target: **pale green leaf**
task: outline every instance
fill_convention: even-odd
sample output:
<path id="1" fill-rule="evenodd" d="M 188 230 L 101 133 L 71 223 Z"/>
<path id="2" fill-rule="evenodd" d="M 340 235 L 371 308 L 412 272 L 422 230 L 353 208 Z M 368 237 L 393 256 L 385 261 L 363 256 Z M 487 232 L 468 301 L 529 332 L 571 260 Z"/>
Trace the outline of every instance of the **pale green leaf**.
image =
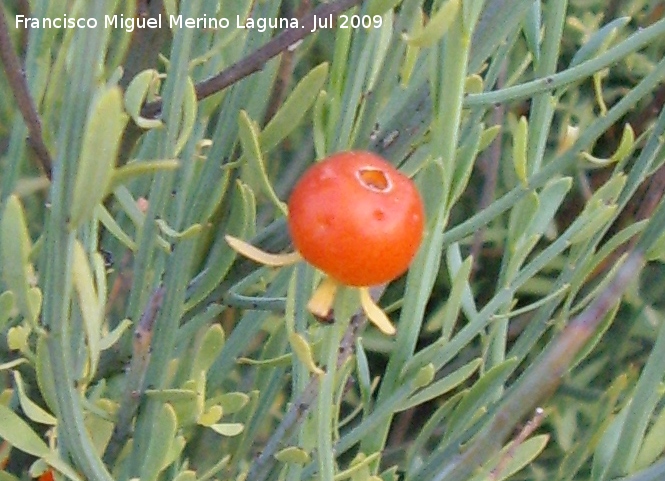
<path id="1" fill-rule="evenodd" d="M 146 481 L 152 481 L 156 480 L 160 472 L 166 467 L 165 464 L 174 443 L 177 427 L 177 417 L 174 409 L 168 404 L 163 404 L 159 409 L 152 427 L 152 432 L 146 454 L 142 459 L 141 472 L 141 480 Z"/>
<path id="2" fill-rule="evenodd" d="M 301 448 L 293 446 L 290 446 L 279 451 L 275 454 L 275 458 L 279 461 L 285 463 L 290 463 L 303 465 L 309 463 L 311 459 L 309 453 Z"/>
<path id="3" fill-rule="evenodd" d="M 212 324 L 205 333 L 197 351 L 196 357 L 193 370 L 195 373 L 201 371 L 207 371 L 212 365 L 224 346 L 225 340 L 225 335 L 222 327 L 218 324 Z"/>
<path id="4" fill-rule="evenodd" d="M 113 173 L 122 134 L 128 118 L 122 107 L 122 94 L 119 88 L 113 87 L 105 90 L 98 96 L 90 112 L 83 136 L 82 148 L 76 176 L 69 221 L 70 227 L 73 231 L 92 215 L 95 208 L 104 198 Z"/>
<path id="5" fill-rule="evenodd" d="M 527 151 L 528 129 L 528 125 L 526 117 L 522 116 L 518 123 L 515 131 L 513 134 L 513 161 L 516 174 L 520 182 L 525 186 L 527 185 Z"/>
<path id="6" fill-rule="evenodd" d="M 289 344 L 291 345 L 293 352 L 296 356 L 303 364 L 309 372 L 319 375 L 325 374 L 323 370 L 317 366 L 314 360 L 312 349 L 308 342 L 298 333 L 293 332 L 289 334 Z"/>
<path id="7" fill-rule="evenodd" d="M 20 374 L 18 371 L 14 371 L 13 373 L 21 407 L 26 416 L 33 421 L 42 424 L 53 426 L 57 424 L 57 420 L 54 416 L 47 412 L 30 399 L 25 391 L 24 383 Z"/>
<path id="8" fill-rule="evenodd" d="M 421 31 L 414 35 L 404 34 L 406 42 L 410 45 L 420 47 L 427 47 L 431 46 L 441 38 L 452 24 L 458 14 L 461 4 L 461 0 L 447 0 L 441 8 L 431 16 L 429 21 Z"/>
<path id="9" fill-rule="evenodd" d="M 104 314 L 103 308 L 99 303 L 96 288 L 90 266 L 85 252 L 80 242 L 76 241 L 74 245 L 72 277 L 75 290 L 78 296 L 79 304 L 83 320 L 87 343 L 88 357 L 90 365 L 90 376 L 95 373 L 99 359 L 100 351 L 101 326 Z"/>
<path id="10" fill-rule="evenodd" d="M 138 126 L 144 129 L 160 127 L 164 124 L 158 119 L 151 119 L 140 116 L 140 113 L 144 103 L 149 94 L 156 92 L 159 86 L 160 80 L 158 71 L 154 69 L 148 69 L 141 72 L 134 77 L 127 87 L 124 97 L 124 104 L 127 111 Z"/>
<path id="11" fill-rule="evenodd" d="M 328 64 L 324 63 L 312 68 L 309 72 L 295 87 L 278 111 L 259 134 L 260 145 L 263 152 L 269 152 L 275 147 L 298 126 L 305 114 L 314 103 L 320 93 L 328 74 Z"/>
<path id="12" fill-rule="evenodd" d="M 38 434 L 34 432 L 30 426 L 13 411 L 4 405 L 0 404 L 0 437 L 17 449 L 37 457 L 44 457 L 49 455 L 50 451 L 48 447 Z"/>
<path id="13" fill-rule="evenodd" d="M 227 437 L 231 437 L 236 436 L 242 432 L 244 428 L 243 424 L 237 423 L 221 423 L 219 424 L 213 424 L 210 428 L 219 434 Z"/>
<path id="14" fill-rule="evenodd" d="M 0 242 L 3 280 L 15 296 L 16 303 L 22 315 L 32 323 L 36 318 L 38 312 L 33 311 L 27 295 L 30 288 L 30 274 L 29 255 L 32 248 L 22 205 L 18 197 L 13 195 L 7 198 L 0 226 Z"/>

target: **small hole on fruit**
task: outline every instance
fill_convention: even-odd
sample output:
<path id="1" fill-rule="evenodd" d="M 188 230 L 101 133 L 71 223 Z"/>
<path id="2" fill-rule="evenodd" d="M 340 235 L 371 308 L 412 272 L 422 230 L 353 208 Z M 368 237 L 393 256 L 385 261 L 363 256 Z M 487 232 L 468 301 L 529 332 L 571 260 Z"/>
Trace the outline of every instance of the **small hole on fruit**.
<path id="1" fill-rule="evenodd" d="M 380 221 L 384 220 L 385 216 L 385 212 L 382 210 L 377 209 L 377 210 L 374 211 L 374 218 L 379 221 Z"/>
<path id="2" fill-rule="evenodd" d="M 386 192 L 390 190 L 392 186 L 390 179 L 384 171 L 378 169 L 367 167 L 368 168 L 363 168 L 357 171 L 357 177 L 363 185 L 371 190 L 379 192 Z"/>

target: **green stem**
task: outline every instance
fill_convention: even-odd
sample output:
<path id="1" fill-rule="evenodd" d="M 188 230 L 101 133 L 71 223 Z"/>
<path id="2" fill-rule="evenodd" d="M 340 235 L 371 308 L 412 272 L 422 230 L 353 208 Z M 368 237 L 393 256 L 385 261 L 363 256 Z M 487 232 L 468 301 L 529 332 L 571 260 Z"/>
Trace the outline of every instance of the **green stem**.
<path id="1" fill-rule="evenodd" d="M 317 406 L 318 448 L 318 457 L 319 479 L 323 481 L 333 481 L 335 473 L 335 459 L 334 442 L 335 434 L 333 430 L 334 422 L 337 412 L 334 397 L 335 384 L 337 369 L 338 351 L 345 329 L 343 323 L 339 323 L 332 328 L 326 343 L 327 354 L 326 359 L 326 371 L 321 382 Z"/>
<path id="2" fill-rule="evenodd" d="M 527 173 L 530 175 L 538 171 L 541 166 L 549 133 L 555 105 L 550 92 L 544 92 L 533 97 L 531 111 L 529 119 L 529 132 L 527 158 Z M 547 18 L 543 40 L 542 55 L 537 65 L 535 76 L 539 78 L 543 78 L 554 73 L 556 70 L 568 1 L 561 0 L 547 4 Z"/>
<path id="3" fill-rule="evenodd" d="M 606 52 L 594 58 L 561 72 L 515 86 L 480 94 L 471 94 L 467 96 L 464 103 L 464 107 L 481 106 L 518 100 L 530 97 L 536 94 L 552 90 L 587 78 L 595 73 L 620 61 L 630 54 L 647 46 L 665 34 L 665 18 L 650 26 L 639 31 Z"/>
<path id="4" fill-rule="evenodd" d="M 434 268 L 440 264 L 443 241 L 443 232 L 448 220 L 449 208 L 449 196 L 454 170 L 455 153 L 457 148 L 466 74 L 470 43 L 470 34 L 464 30 L 461 10 L 445 36 L 443 48 L 444 57 L 442 64 L 434 54 L 432 60 L 434 69 L 441 69 L 432 73 L 436 78 L 443 71 L 439 90 L 432 99 L 436 114 L 433 124 L 432 134 L 435 139 L 433 149 L 436 156 L 440 157 L 443 170 L 442 200 L 435 213 L 430 237 L 426 240 L 416 261 L 409 274 L 400 323 L 394 348 L 389 360 L 377 399 L 377 408 L 390 397 L 400 381 L 400 375 L 409 358 L 412 357 L 420 331 L 425 309 L 438 269 Z M 375 435 L 364 438 L 360 451 L 367 453 L 373 453 L 383 449 L 392 419 L 391 414 L 376 430 Z M 373 466 L 374 471 L 378 470 L 379 463 L 375 462 Z"/>
<path id="5" fill-rule="evenodd" d="M 665 60 L 661 60 L 649 74 L 635 87 L 610 109 L 606 115 L 597 119 L 584 130 L 573 146 L 559 157 L 549 163 L 528 179 L 528 185 L 531 189 L 540 187 L 555 175 L 571 166 L 577 159 L 579 152 L 590 147 L 606 130 L 620 119 L 623 115 L 632 110 L 639 100 L 653 91 L 665 76 Z M 470 235 L 487 224 L 510 208 L 526 194 L 530 189 L 526 187 L 519 185 L 494 202 L 484 210 L 446 232 L 444 236 L 444 246 L 459 241 Z M 665 30 L 665 21 L 663 21 L 661 27 Z"/>
<path id="6" fill-rule="evenodd" d="M 533 410 L 539 402 L 555 390 L 571 363 L 592 335 L 607 313 L 612 308 L 643 265 L 643 257 L 638 251 L 631 255 L 620 269 L 613 281 L 600 296 L 568 325 L 551 347 L 525 376 L 516 388 L 512 390 L 498 412 L 494 415 L 491 423 L 476 436 L 464 453 L 436 470 L 439 474 L 433 479 L 437 481 L 464 481 L 481 465 L 502 447 L 503 443 L 513 430 L 515 425 Z"/>
<path id="7" fill-rule="evenodd" d="M 70 332 L 79 327 L 73 324 L 70 310 L 72 297 L 71 258 L 76 234 L 69 229 L 68 220 L 78 159 L 81 147 L 81 134 L 85 124 L 88 107 L 94 93 L 97 71 L 90 65 L 97 65 L 103 51 L 103 32 L 97 29 L 83 29 L 76 33 L 75 43 L 84 53 L 76 57 L 72 68 L 71 85 L 64 103 L 65 107 L 58 137 L 59 152 L 53 173 L 50 195 L 51 208 L 45 236 L 44 254 L 45 262 L 43 291 L 45 295 L 42 314 L 44 323 L 50 332 L 47 342 L 52 378 L 59 380 L 55 384 L 59 434 L 59 440 L 75 461 L 78 467 L 88 479 L 112 481 L 112 477 L 94 448 L 94 444 L 86 427 L 81 399 L 82 394 L 76 387 L 77 378 L 73 361 Z M 104 2 L 91 3 L 87 15 L 101 21 L 106 9 Z"/>

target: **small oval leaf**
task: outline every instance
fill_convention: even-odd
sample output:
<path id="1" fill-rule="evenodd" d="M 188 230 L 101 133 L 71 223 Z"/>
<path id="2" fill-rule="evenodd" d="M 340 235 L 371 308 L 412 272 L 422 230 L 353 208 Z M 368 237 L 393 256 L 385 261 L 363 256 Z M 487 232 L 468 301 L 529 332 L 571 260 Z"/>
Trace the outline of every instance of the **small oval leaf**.
<path id="1" fill-rule="evenodd" d="M 216 432 L 224 436 L 231 437 L 235 436 L 241 433 L 244 429 L 244 425 L 239 423 L 221 423 L 219 424 L 214 424 L 209 427 Z"/>
<path id="2" fill-rule="evenodd" d="M 297 464 L 303 465 L 309 463 L 311 459 L 311 457 L 308 452 L 299 447 L 291 446 L 280 451 L 275 454 L 275 458 L 280 462 Z"/>
<path id="3" fill-rule="evenodd" d="M 293 332 L 289 334 L 289 342 L 296 357 L 302 362 L 309 372 L 319 375 L 323 375 L 324 371 L 319 367 L 315 363 L 311 346 L 308 343 L 300 334 Z"/>
<path id="4" fill-rule="evenodd" d="M 208 370 L 223 348 L 225 341 L 225 332 L 219 324 L 213 324 L 208 329 L 204 335 L 199 347 L 194 365 L 194 373 Z"/>

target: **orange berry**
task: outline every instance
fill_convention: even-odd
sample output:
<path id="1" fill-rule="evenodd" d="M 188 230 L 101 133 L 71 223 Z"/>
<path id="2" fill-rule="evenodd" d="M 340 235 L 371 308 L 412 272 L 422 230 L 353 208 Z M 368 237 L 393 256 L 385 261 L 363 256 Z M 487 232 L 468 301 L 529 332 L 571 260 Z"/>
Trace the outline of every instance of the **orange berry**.
<path id="1" fill-rule="evenodd" d="M 296 248 L 304 259 L 341 283 L 352 286 L 368 286 L 388 282 L 404 273 L 415 255 L 422 241 L 424 226 L 424 209 L 421 197 L 413 182 L 380 156 L 366 151 L 350 151 L 334 154 L 309 168 L 295 186 L 289 200 L 289 230 Z"/>

